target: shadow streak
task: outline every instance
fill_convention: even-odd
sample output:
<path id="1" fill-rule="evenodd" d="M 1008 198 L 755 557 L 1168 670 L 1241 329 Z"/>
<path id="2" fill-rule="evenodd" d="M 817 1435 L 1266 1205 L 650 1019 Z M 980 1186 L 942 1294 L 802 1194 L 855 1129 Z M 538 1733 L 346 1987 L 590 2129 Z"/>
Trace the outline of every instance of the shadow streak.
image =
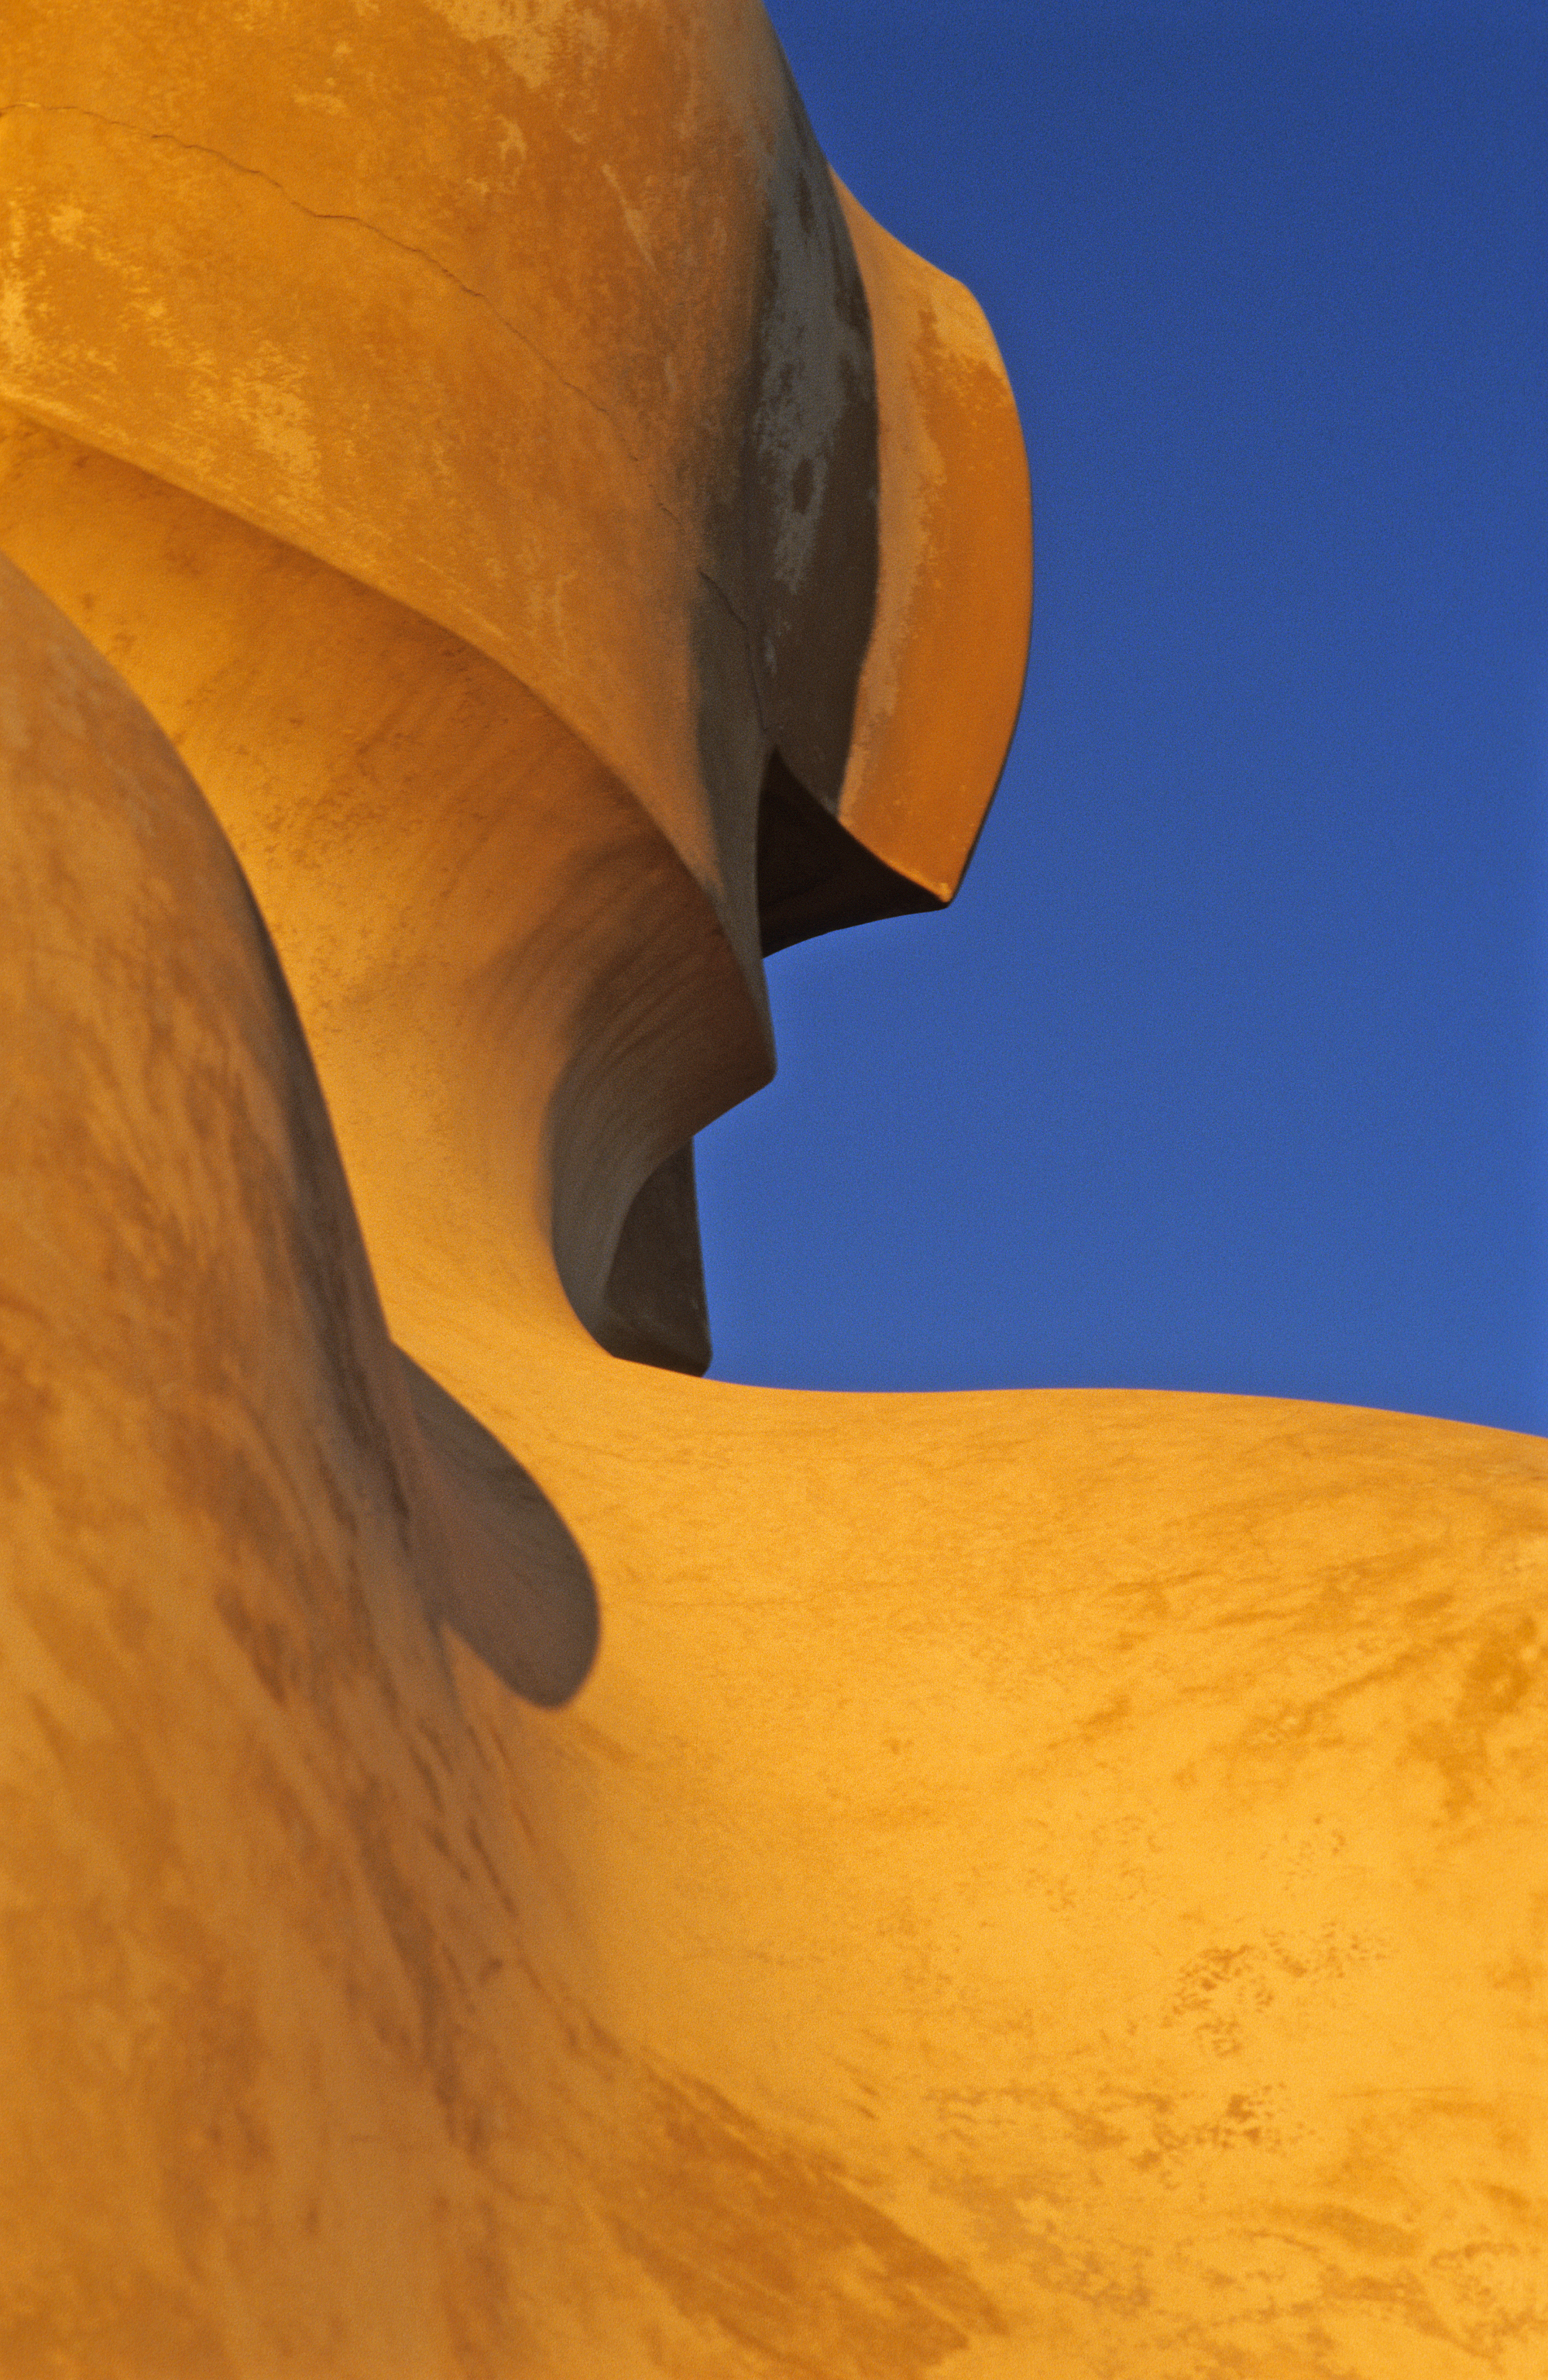
<path id="1" fill-rule="evenodd" d="M 405 1387 L 421 1434 L 448 1543 L 449 1558 L 434 1611 L 514 1693 L 537 1705 L 552 1708 L 574 1695 L 589 1672 L 600 1640 L 599 1605 L 589 1567 L 575 1540 L 538 1484 L 484 1426 L 399 1348 Z"/>

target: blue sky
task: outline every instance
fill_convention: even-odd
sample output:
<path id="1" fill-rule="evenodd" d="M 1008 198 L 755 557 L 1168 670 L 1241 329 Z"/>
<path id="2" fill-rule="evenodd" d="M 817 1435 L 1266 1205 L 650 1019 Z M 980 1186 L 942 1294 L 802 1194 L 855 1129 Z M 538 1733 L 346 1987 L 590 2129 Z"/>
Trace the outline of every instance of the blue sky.
<path id="1" fill-rule="evenodd" d="M 770 963 L 780 1076 L 697 1144 L 717 1376 L 808 1387 L 1150 1386 L 1301 1396 L 1548 1429 L 1548 6 L 1407 5 L 1011 6 L 985 1 L 777 0 L 771 14 L 834 168 L 890 230 L 974 288 L 1005 352 L 1032 454 L 1037 605 L 1022 723 L 987 830 L 954 909 L 830 937 Z"/>

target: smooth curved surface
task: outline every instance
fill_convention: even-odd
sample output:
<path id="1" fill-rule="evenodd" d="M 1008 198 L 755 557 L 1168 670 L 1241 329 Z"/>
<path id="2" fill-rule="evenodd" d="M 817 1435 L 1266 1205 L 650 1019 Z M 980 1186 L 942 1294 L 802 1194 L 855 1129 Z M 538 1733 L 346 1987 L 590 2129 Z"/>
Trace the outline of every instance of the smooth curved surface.
<path id="1" fill-rule="evenodd" d="M 1032 610 L 1032 515 L 1026 455 L 1015 406 L 993 334 L 971 293 L 899 244 L 840 187 L 839 193 L 869 299 L 878 397 L 880 564 L 875 623 L 858 690 L 853 738 L 839 812 L 843 824 L 877 858 L 943 902 L 955 893 L 972 853 L 1016 723 L 1022 689 Z"/>
<path id="2" fill-rule="evenodd" d="M 398 1340 L 544 1484 L 597 1581 L 602 1649 L 577 1700 L 544 1714 L 447 1635 L 442 1668 L 412 1532 L 433 1524 L 391 1461 L 403 1408 L 289 1015 L 212 823 L 196 829 L 199 868 L 168 881 L 162 810 L 190 811 L 187 777 L 97 679 L 58 700 L 56 650 L 41 627 L 7 698 L 23 726 L 6 946 L 26 992 L 9 1043 L 37 1053 L 13 1126 L 13 1318 L 8 1688 L 7 2369 L 132 2373 L 761 2374 L 1120 2374 L 1190 2380 L 1203 2360 L 1328 2380 L 1534 2374 L 1542 2356 L 1543 1590 L 1548 1448 L 1457 1426 L 1245 1401 L 1091 1394 L 830 1399 L 726 1388 L 609 1359 L 554 1301 L 489 1298 L 452 1212 L 405 1233 L 363 1154 L 376 1269 Z M 51 771 L 26 747 L 32 705 L 77 741 Z M 70 809 L 124 745 L 87 820 Z M 353 1284 L 318 1313 L 313 1277 Z M 255 1109 L 277 1154 L 249 1154 Z"/>
<path id="3" fill-rule="evenodd" d="M 552 1294 L 554 1262 L 567 1301 L 604 1343 L 640 1325 L 614 1313 L 610 1286 L 624 1220 L 642 1187 L 712 1117 L 767 1080 L 771 1063 L 761 1012 L 704 892 L 639 806 L 533 695 L 473 648 L 387 599 L 164 483 L 0 409 L 0 544 L 112 661 L 173 737 L 236 846 L 267 920 L 278 935 L 369 1231 L 452 1230 L 490 1297 L 532 1308 Z"/>

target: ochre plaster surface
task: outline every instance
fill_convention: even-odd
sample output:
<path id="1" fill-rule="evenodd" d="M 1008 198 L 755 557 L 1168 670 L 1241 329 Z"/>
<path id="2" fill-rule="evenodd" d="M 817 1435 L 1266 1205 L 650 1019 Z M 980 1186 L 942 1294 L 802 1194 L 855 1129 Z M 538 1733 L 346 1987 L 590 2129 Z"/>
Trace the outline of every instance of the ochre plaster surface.
<path id="1" fill-rule="evenodd" d="M 0 1638 L 0 2371 L 22 2380 L 1536 2380 L 1548 2362 L 1543 1590 L 1548 1446 L 1439 1422 L 1263 1401 L 1090 1393 L 839 1398 L 741 1389 L 616 1357 L 619 1236 L 683 1145 L 768 1072 L 753 846 L 769 755 L 878 862 L 937 898 L 956 885 L 1010 730 L 1024 645 L 1028 516 L 1015 415 L 977 310 L 834 191 L 759 12 L 740 6 L 233 8 L 218 23 L 98 0 L 10 19 L 0 162 L 9 222 L 0 468 L 0 1042 L 7 1055 L 0 1249 L 5 1620 Z"/>

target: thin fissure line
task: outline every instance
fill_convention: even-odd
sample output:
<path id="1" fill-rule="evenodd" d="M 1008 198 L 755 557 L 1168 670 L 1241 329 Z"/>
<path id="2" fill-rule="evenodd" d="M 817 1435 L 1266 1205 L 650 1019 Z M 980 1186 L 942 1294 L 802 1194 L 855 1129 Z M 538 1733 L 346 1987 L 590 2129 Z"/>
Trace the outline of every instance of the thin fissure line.
<path id="1" fill-rule="evenodd" d="M 343 211 L 325 211 L 308 206 L 266 169 L 233 159 L 212 145 L 191 141 L 169 132 L 137 125 L 75 103 L 16 100 L 0 104 L 0 120 L 16 112 L 76 115 L 151 141 L 163 143 L 188 153 L 207 156 L 233 171 L 264 183 L 297 212 L 313 221 L 349 225 L 422 262 L 469 298 L 485 309 L 502 329 L 522 345 L 558 384 L 575 395 L 611 425 L 631 462 L 643 470 L 642 457 L 630 444 L 610 409 L 581 384 L 570 380 L 524 329 L 502 314 L 483 291 L 469 284 L 434 255 L 385 231 L 380 225 Z M 651 488 L 651 497 L 658 509 L 680 530 L 686 528 L 683 518 Z M 707 572 L 699 572 L 731 607 L 730 598 Z"/>

